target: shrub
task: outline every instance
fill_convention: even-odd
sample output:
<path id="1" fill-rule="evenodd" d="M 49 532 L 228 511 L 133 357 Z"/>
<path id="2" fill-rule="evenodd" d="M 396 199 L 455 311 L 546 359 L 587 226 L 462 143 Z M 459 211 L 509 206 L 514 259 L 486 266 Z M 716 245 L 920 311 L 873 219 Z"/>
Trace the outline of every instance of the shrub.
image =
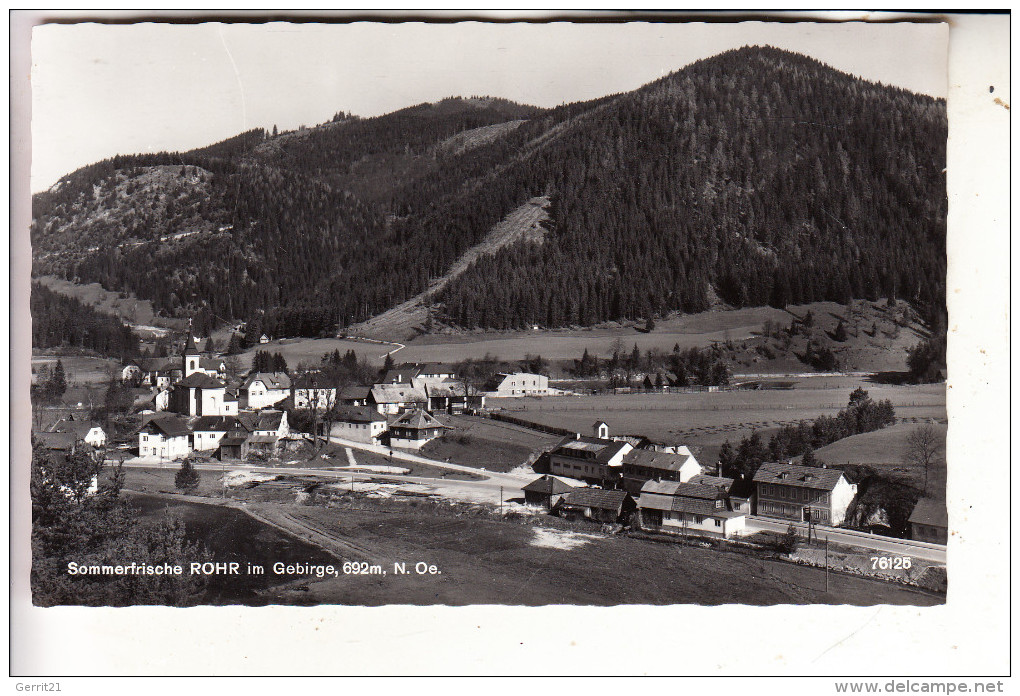
<path id="1" fill-rule="evenodd" d="M 175 486 L 179 489 L 189 491 L 194 490 L 199 485 L 200 479 L 200 474 L 194 467 L 189 458 L 185 458 L 182 463 L 181 467 L 175 476 Z"/>

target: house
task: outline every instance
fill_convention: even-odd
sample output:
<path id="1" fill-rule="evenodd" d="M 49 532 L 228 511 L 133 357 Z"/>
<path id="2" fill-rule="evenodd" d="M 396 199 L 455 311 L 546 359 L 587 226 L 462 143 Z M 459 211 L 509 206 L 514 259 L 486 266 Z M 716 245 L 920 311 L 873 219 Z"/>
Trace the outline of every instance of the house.
<path id="1" fill-rule="evenodd" d="M 191 452 L 190 439 L 191 433 L 185 420 L 176 415 L 160 414 L 149 419 L 138 431 L 140 457 L 154 457 L 163 460 L 173 460 L 183 458 Z"/>
<path id="2" fill-rule="evenodd" d="M 177 413 L 188 416 L 225 415 L 237 416 L 238 412 L 238 402 L 236 398 L 226 393 L 226 384 L 201 372 L 195 372 L 174 385 L 171 400 L 172 404 L 171 409 Z"/>
<path id="3" fill-rule="evenodd" d="M 625 522 L 636 507 L 634 500 L 625 490 L 610 490 L 595 488 L 583 488 L 571 491 L 565 494 L 554 509 L 559 516 L 574 519 L 582 518 L 609 524 L 620 522 Z"/>
<path id="4" fill-rule="evenodd" d="M 175 384 L 183 378 L 182 362 L 180 358 L 150 358 L 139 360 L 127 366 L 122 373 L 126 371 L 132 376 L 128 379 L 138 378 L 141 385 L 153 387 L 169 388 Z M 129 369 L 132 365 L 138 368 L 137 372 Z"/>
<path id="5" fill-rule="evenodd" d="M 548 377 L 544 375 L 525 373 L 500 373 L 491 379 L 485 386 L 486 391 L 491 392 L 491 396 L 504 397 L 537 396 L 549 394 Z"/>
<path id="6" fill-rule="evenodd" d="M 379 438 L 387 431 L 387 418 L 371 407 L 363 406 L 340 406 L 336 410 L 329 436 L 371 444 L 379 444 Z"/>
<path id="7" fill-rule="evenodd" d="M 425 408 L 428 403 L 428 399 L 424 391 L 409 384 L 376 384 L 371 388 L 368 399 L 369 404 L 375 407 L 381 414 L 388 415 L 400 414 L 408 410 L 417 410 Z"/>
<path id="8" fill-rule="evenodd" d="M 128 362 L 123 367 L 121 373 L 122 381 L 126 382 L 138 380 L 140 382 L 143 375 L 143 369 L 135 362 Z"/>
<path id="9" fill-rule="evenodd" d="M 637 495 L 645 482 L 651 480 L 664 481 L 685 482 L 702 472 L 701 466 L 691 453 L 683 454 L 650 450 L 634 449 L 625 455 L 622 462 L 622 473 L 625 489 L 633 495 Z"/>
<path id="10" fill-rule="evenodd" d="M 330 385 L 328 379 L 320 373 L 307 373 L 296 377 L 292 381 L 292 394 L 294 407 L 300 409 L 309 409 L 314 408 L 324 411 L 333 408 L 337 403 L 337 388 L 335 384 Z"/>
<path id="11" fill-rule="evenodd" d="M 106 432 L 97 424 L 81 420 L 74 420 L 72 417 L 67 419 L 62 419 L 58 421 L 50 428 L 50 432 L 55 433 L 70 433 L 74 435 L 77 440 L 83 441 L 94 447 L 105 447 L 107 440 Z"/>
<path id="12" fill-rule="evenodd" d="M 287 399 L 290 395 L 292 384 L 290 377 L 285 372 L 276 372 L 268 373 L 258 372 L 250 374 L 242 385 L 241 389 L 247 396 L 247 408 L 252 409 L 259 409 L 271 407 Z"/>
<path id="13" fill-rule="evenodd" d="M 278 439 L 288 437 L 291 433 L 286 412 L 278 410 L 264 410 L 258 413 L 246 413 L 239 416 L 238 421 L 245 430 L 253 436 L 263 436 L 274 437 Z"/>
<path id="14" fill-rule="evenodd" d="M 416 409 L 405 412 L 389 425 L 391 447 L 418 449 L 450 428 L 442 423 L 426 411 L 421 409 Z"/>
<path id="15" fill-rule="evenodd" d="M 271 341 L 270 337 L 265 334 L 262 334 L 259 339 L 259 343 L 262 344 L 266 344 L 270 342 Z"/>
<path id="16" fill-rule="evenodd" d="M 523 487 L 526 504 L 535 505 L 541 505 L 551 509 L 559 503 L 563 495 L 578 488 L 588 487 L 583 481 L 548 475 L 543 475 Z"/>
<path id="17" fill-rule="evenodd" d="M 231 416 L 202 416 L 191 424 L 193 450 L 200 451 L 216 450 L 219 446 L 221 441 L 227 434 L 240 431 L 238 418 Z"/>
<path id="18" fill-rule="evenodd" d="M 417 369 L 413 366 L 405 366 L 403 367 L 390 369 L 385 372 L 380 380 L 381 384 L 411 384 L 414 379 L 417 378 Z"/>
<path id="19" fill-rule="evenodd" d="M 430 380 L 424 382 L 424 389 L 428 402 L 428 409 L 433 412 L 440 411 L 452 414 L 459 414 L 465 411 L 484 408 L 485 395 L 463 382 L 451 380 L 434 381 Z"/>
<path id="20" fill-rule="evenodd" d="M 423 364 L 409 363 L 404 364 L 386 371 L 379 383 L 390 384 L 409 383 L 420 388 L 426 383 L 453 380 L 457 377 L 454 369 L 440 363 L 427 363 Z"/>
<path id="21" fill-rule="evenodd" d="M 747 512 L 734 509 L 724 488 L 706 484 L 650 480 L 643 485 L 637 502 L 639 527 L 644 530 L 681 534 L 691 534 L 727 538 L 744 532 Z"/>
<path id="22" fill-rule="evenodd" d="M 755 486 L 755 515 L 798 521 L 810 521 L 829 526 L 837 526 L 843 522 L 847 510 L 857 491 L 857 486 L 848 482 L 841 470 L 797 465 L 790 462 L 763 463 L 754 475 L 753 482 Z"/>
<path id="23" fill-rule="evenodd" d="M 920 498 L 915 506 L 909 518 L 911 540 L 946 545 L 948 540 L 948 518 L 947 507 L 944 501 L 938 501 L 928 498 Z"/>
<path id="24" fill-rule="evenodd" d="M 579 434 L 565 437 L 549 452 L 549 473 L 579 479 L 591 483 L 606 485 L 615 483 L 621 476 L 624 457 L 635 448 L 624 440 L 614 440 L 597 436 L 600 433 L 608 434 L 608 430 L 601 428 L 597 422 L 594 428 L 596 437 L 584 437 Z"/>

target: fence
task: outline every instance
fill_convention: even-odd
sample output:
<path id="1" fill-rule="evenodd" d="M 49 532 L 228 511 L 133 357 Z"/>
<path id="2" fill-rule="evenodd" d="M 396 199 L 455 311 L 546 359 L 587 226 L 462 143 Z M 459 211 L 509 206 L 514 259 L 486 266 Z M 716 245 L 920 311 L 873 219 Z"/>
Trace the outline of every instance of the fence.
<path id="1" fill-rule="evenodd" d="M 576 435 L 575 431 L 539 423 L 501 413 L 493 412 L 489 412 L 488 415 L 491 419 L 516 425 L 546 433 L 558 435 L 571 436 Z"/>

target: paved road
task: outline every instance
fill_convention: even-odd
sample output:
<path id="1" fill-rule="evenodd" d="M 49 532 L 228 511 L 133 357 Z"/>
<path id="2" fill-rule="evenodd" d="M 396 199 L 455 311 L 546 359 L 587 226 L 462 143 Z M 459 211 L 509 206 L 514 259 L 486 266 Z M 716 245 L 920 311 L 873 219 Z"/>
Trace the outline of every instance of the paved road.
<path id="1" fill-rule="evenodd" d="M 816 526 L 815 530 L 821 540 L 827 538 L 833 542 L 862 547 L 900 556 L 908 556 L 942 564 L 946 564 L 946 548 L 939 545 L 884 537 L 851 530 L 843 530 L 820 526 Z M 749 516 L 746 523 L 747 530 L 752 532 L 761 531 L 785 532 L 791 523 L 757 517 Z M 792 523 L 802 535 L 806 535 L 807 524 L 802 523 Z"/>

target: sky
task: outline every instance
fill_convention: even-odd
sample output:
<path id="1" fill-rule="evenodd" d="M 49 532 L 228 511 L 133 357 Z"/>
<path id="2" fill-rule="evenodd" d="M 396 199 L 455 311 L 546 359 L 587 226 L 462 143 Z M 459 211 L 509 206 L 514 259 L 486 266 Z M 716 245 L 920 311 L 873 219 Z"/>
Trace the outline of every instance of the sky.
<path id="1" fill-rule="evenodd" d="M 947 28 L 942 24 L 794 23 L 665 24 L 489 23 L 469 22 L 445 24 L 357 22 L 346 24 L 46 24 L 33 27 L 31 44 L 32 130 L 31 190 L 38 193 L 78 167 L 118 154 L 185 150 L 205 146 L 255 127 L 289 129 L 325 122 L 340 110 L 367 117 L 450 96 L 488 95 L 545 107 L 629 91 L 702 58 L 745 45 L 766 44 L 806 54 L 847 73 L 943 98 L 947 89 Z"/>

